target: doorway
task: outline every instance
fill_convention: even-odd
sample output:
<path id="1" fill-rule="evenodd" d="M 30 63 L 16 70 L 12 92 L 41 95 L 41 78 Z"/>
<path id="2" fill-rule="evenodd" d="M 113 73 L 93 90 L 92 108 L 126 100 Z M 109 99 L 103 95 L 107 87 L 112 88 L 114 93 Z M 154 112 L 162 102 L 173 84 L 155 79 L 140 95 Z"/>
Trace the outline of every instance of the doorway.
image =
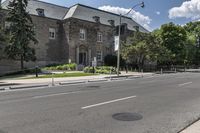
<path id="1" fill-rule="evenodd" d="M 85 52 L 81 52 L 83 53 L 79 53 L 79 64 L 84 65 L 86 65 L 86 57 L 87 59 L 86 54 Z"/>

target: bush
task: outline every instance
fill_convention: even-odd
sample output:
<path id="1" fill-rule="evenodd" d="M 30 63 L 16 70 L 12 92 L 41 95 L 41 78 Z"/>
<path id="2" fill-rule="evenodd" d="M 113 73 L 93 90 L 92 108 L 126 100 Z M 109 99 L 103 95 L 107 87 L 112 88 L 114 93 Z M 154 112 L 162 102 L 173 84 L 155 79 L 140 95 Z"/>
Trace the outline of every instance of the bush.
<path id="1" fill-rule="evenodd" d="M 113 55 L 107 55 L 106 57 L 105 55 L 104 61 L 105 65 L 110 66 L 116 66 L 117 64 L 117 56 Z"/>
<path id="2" fill-rule="evenodd" d="M 78 66 L 74 63 L 70 63 L 72 64 L 65 64 L 61 65 L 51 66 L 43 68 L 45 70 L 66 70 L 64 71 L 68 70 L 70 71 L 73 70 L 73 71 L 76 70 L 76 66 Z"/>
<path id="3" fill-rule="evenodd" d="M 94 73 L 93 67 L 85 67 L 83 71 L 86 73 Z"/>
<path id="4" fill-rule="evenodd" d="M 117 73 L 115 68 L 113 67 L 106 66 L 102 66 L 100 67 L 96 67 L 95 69 L 95 73 L 104 74 L 110 74 L 110 70 L 111 70 L 111 74 L 116 74 Z M 93 71 L 93 67 L 85 67 L 84 70 L 85 73 L 93 73 L 94 69 Z"/>

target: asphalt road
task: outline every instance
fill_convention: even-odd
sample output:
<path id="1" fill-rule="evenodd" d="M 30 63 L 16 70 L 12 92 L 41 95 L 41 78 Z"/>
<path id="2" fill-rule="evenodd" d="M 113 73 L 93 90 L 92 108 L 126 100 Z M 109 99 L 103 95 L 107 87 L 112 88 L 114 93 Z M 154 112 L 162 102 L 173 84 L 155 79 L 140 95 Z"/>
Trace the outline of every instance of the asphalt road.
<path id="1" fill-rule="evenodd" d="M 21 90 L 4 92 L 0 92 L 0 133 L 176 133 L 186 126 L 200 117 L 200 74 L 190 73 L 186 73 L 184 74 L 173 74 L 150 77 L 139 79 L 134 79 L 122 81 L 83 84 L 61 87 L 26 90 Z M 141 119 L 136 121 L 122 121 L 114 119 L 113 115 L 119 113 L 136 113 L 141 115 Z M 125 116 L 124 119 L 130 120 L 131 116 Z"/>

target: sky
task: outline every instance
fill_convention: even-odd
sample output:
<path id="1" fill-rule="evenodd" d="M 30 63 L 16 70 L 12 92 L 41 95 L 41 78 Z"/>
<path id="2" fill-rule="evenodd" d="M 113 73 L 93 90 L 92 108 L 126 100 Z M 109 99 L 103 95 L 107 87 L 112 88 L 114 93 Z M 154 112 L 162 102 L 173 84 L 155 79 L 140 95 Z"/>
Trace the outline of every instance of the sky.
<path id="1" fill-rule="evenodd" d="M 134 8 L 134 10 L 127 16 L 131 17 L 137 22 L 143 26 L 147 29 L 151 31 L 158 28 L 163 24 L 170 22 L 173 22 L 177 24 L 183 25 L 191 21 L 200 21 L 200 0 L 143 0 L 145 4 L 145 8 L 138 7 Z M 121 14 L 125 14 L 135 5 L 142 2 L 142 0 L 40 0 L 47 2 L 63 6 L 69 7 L 73 5 L 78 3 L 90 6 L 115 13 Z"/>

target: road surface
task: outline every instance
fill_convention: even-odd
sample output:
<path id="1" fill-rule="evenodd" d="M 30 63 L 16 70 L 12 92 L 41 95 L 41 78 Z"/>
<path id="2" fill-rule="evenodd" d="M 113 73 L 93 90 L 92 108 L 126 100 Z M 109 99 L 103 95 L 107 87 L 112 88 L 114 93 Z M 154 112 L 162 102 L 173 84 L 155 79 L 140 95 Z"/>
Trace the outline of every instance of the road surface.
<path id="1" fill-rule="evenodd" d="M 182 74 L 178 74 L 158 75 L 149 77 L 119 81 L 83 84 L 67 86 L 38 89 L 9 91 L 0 92 L 0 133 L 176 133 L 200 117 L 200 74 L 190 73 L 184 73 Z"/>

